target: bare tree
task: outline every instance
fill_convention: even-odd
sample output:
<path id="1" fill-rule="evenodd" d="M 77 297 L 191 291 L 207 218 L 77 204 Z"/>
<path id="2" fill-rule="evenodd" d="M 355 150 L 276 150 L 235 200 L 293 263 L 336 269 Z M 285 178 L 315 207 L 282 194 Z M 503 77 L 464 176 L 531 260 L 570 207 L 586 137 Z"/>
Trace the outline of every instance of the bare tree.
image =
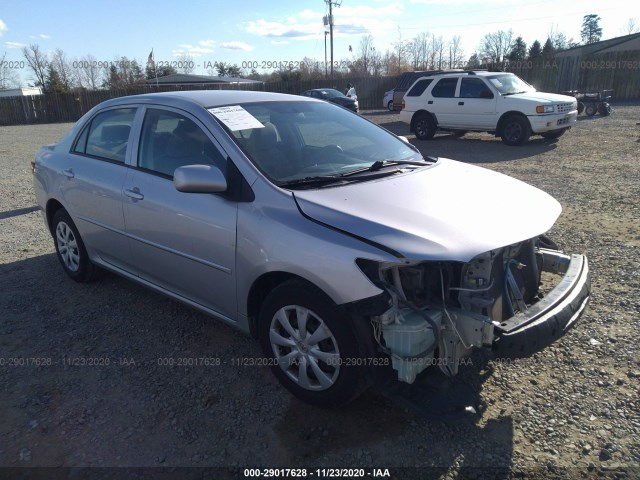
<path id="1" fill-rule="evenodd" d="M 625 35 L 629 35 L 640 32 L 640 25 L 635 18 L 629 18 L 623 28 L 622 31 Z"/>
<path id="2" fill-rule="evenodd" d="M 388 66 L 388 71 L 393 71 L 398 73 L 405 71 L 405 67 L 408 65 L 410 42 L 408 41 L 403 41 L 400 37 L 397 43 L 393 43 L 394 52 L 387 52 L 391 56 L 396 59 L 396 64 L 393 69 L 391 65 Z M 386 58 L 387 54 L 384 55 Z"/>
<path id="3" fill-rule="evenodd" d="M 49 62 L 45 53 L 41 51 L 39 45 L 35 44 L 22 48 L 22 53 L 33 75 L 33 79 L 36 86 L 40 86 L 44 88 L 47 78 Z"/>
<path id="4" fill-rule="evenodd" d="M 480 50 L 480 54 L 485 58 L 489 59 L 489 62 L 493 64 L 502 64 L 510 52 L 514 41 L 513 36 L 513 32 L 510 28 L 508 31 L 499 30 L 485 35 L 482 40 Z"/>
<path id="5" fill-rule="evenodd" d="M 51 55 L 51 64 L 57 72 L 61 83 L 64 88 L 68 90 L 74 86 L 72 67 L 71 64 L 63 50 L 57 48 Z"/>
<path id="6" fill-rule="evenodd" d="M 461 68 L 464 64 L 464 54 L 463 50 L 461 46 L 461 37 L 458 35 L 454 35 L 449 43 L 449 68 Z"/>
<path id="7" fill-rule="evenodd" d="M 176 57 L 177 63 L 177 69 L 178 73 L 185 74 L 192 74 L 195 68 L 195 62 L 192 56 L 188 54 L 184 53 Z"/>
<path id="8" fill-rule="evenodd" d="M 367 35 L 362 37 L 358 49 L 358 56 L 353 66 L 354 73 L 366 76 L 378 74 L 381 68 L 381 56 L 376 50 L 373 44 L 374 39 L 372 35 Z"/>
<path id="9" fill-rule="evenodd" d="M 575 42 L 573 38 L 568 38 L 564 33 L 559 31 L 557 25 L 553 24 L 550 28 L 548 33 L 548 37 L 551 41 L 553 47 L 556 51 L 563 50 L 577 46 L 577 42 Z"/>
<path id="10" fill-rule="evenodd" d="M 431 49 L 433 56 L 432 64 L 432 68 L 437 69 L 441 69 L 445 66 L 444 60 L 445 50 L 447 46 L 442 36 L 437 37 L 434 35 L 432 35 L 431 42 Z"/>
<path id="11" fill-rule="evenodd" d="M 103 81 L 103 72 L 97 59 L 93 55 L 88 54 L 75 62 L 77 67 L 78 84 L 90 90 L 97 90 Z"/>
<path id="12" fill-rule="evenodd" d="M 0 89 L 4 89 L 15 88 L 20 85 L 18 74 L 16 69 L 11 68 L 11 62 L 6 60 L 7 54 L 5 51 L 0 58 Z"/>
<path id="13" fill-rule="evenodd" d="M 323 63 L 317 61 L 309 57 L 304 57 L 301 63 L 299 68 L 301 75 L 301 80 L 316 80 L 324 78 L 324 67 L 322 67 Z"/>
<path id="14" fill-rule="evenodd" d="M 432 40 L 433 36 L 426 32 L 423 32 L 412 39 L 409 48 L 409 52 L 412 62 L 414 70 L 424 70 L 432 68 L 433 59 L 434 57 Z"/>
<path id="15" fill-rule="evenodd" d="M 405 70 L 400 66 L 404 64 L 402 64 L 399 60 L 396 54 L 397 50 L 392 51 L 388 50 L 381 56 L 381 73 L 386 76 L 397 76 Z"/>

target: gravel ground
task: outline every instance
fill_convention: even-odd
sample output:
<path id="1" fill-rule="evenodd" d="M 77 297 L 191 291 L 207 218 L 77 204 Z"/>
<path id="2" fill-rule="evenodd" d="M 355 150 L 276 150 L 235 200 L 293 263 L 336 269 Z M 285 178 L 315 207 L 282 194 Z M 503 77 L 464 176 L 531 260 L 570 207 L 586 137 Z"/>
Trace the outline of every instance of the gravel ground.
<path id="1" fill-rule="evenodd" d="M 345 408 L 332 410 L 311 407 L 296 400 L 281 388 L 267 367 L 234 367 L 232 359 L 262 356 L 257 342 L 206 316 L 109 273 L 90 285 L 76 284 L 64 275 L 54 254 L 53 243 L 34 207 L 29 163 L 40 145 L 57 140 L 71 125 L 0 127 L 0 370 L 0 467 L 267 467 L 388 467 L 396 479 L 409 475 L 398 467 L 419 467 L 418 476 L 452 478 L 640 477 L 640 328 L 640 169 L 638 165 L 640 105 L 618 106 L 610 117 L 582 117 L 575 127 L 555 143 L 535 137 L 523 147 L 508 147 L 488 134 L 468 134 L 460 140 L 444 133 L 425 143 L 406 136 L 426 154 L 457 159 L 511 175 L 546 190 L 563 204 L 563 214 L 549 235 L 566 251 L 584 253 L 589 257 L 593 287 L 592 301 L 578 325 L 558 342 L 529 359 L 506 364 L 479 353 L 461 372 L 460 379 L 477 391 L 482 404 L 477 414 L 453 421 L 424 418 L 377 393 L 370 391 Z M 393 112 L 373 111 L 362 114 L 398 134 L 408 133 Z M 165 366 L 159 358 L 215 358 L 209 366 Z M 73 358 L 97 359 L 98 365 L 67 364 Z M 0 470 L 0 478 L 8 478 L 16 471 Z"/>

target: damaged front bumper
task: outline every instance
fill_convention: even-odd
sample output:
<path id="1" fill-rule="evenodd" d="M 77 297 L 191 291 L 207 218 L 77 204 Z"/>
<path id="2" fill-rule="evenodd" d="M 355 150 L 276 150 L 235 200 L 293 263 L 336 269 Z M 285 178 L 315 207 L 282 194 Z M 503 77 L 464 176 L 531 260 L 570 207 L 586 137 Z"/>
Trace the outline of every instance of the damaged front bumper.
<path id="1" fill-rule="evenodd" d="M 543 298 L 529 308 L 500 323 L 494 329 L 495 338 L 493 348 L 497 355 L 501 357 L 516 358 L 528 356 L 555 341 L 574 325 L 589 301 L 590 293 L 590 278 L 587 257 L 575 254 L 569 256 L 556 251 L 540 249 L 543 259 L 543 271 L 549 271 L 564 275 L 559 284 Z"/>

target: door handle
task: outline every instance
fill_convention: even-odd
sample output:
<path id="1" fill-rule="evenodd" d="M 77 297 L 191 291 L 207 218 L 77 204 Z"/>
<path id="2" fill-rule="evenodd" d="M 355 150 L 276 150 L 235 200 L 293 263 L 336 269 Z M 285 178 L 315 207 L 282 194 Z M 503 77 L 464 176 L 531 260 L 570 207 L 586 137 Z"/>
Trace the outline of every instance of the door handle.
<path id="1" fill-rule="evenodd" d="M 63 175 L 69 179 L 75 178 L 74 177 L 75 175 L 72 169 L 70 168 L 62 171 Z"/>
<path id="2" fill-rule="evenodd" d="M 458 102 L 459 107 L 460 106 L 465 104 L 463 103 L 465 102 L 462 101 Z"/>
<path id="3" fill-rule="evenodd" d="M 426 103 L 431 104 L 433 104 L 433 102 L 434 101 L 430 100 Z"/>
<path id="4" fill-rule="evenodd" d="M 144 195 L 140 193 L 138 187 L 136 187 L 132 189 L 126 189 L 124 190 L 124 194 L 134 200 L 142 200 L 144 199 Z"/>

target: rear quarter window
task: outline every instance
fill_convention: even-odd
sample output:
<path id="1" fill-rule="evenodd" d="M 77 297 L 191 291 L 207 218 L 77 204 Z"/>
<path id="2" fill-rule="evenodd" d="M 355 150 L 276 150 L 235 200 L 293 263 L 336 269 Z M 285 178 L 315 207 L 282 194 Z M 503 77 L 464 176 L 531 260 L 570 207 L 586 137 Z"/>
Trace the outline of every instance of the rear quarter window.
<path id="1" fill-rule="evenodd" d="M 458 80 L 458 78 L 442 78 L 436 83 L 431 92 L 432 97 L 451 98 L 455 97 L 455 93 Z"/>
<path id="2" fill-rule="evenodd" d="M 416 97 L 421 96 L 428 86 L 432 83 L 433 79 L 421 79 L 413 85 L 409 91 L 407 92 L 406 96 Z"/>

